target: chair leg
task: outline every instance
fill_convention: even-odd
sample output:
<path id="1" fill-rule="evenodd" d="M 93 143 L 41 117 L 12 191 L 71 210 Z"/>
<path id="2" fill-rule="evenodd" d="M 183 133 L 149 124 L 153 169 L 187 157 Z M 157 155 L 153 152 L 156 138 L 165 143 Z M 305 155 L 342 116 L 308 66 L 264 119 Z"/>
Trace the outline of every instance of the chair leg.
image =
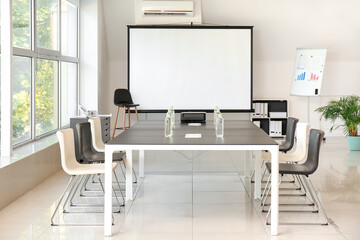
<path id="1" fill-rule="evenodd" d="M 66 187 L 55 209 L 51 218 L 51 226 L 55 226 L 58 224 L 54 224 L 54 218 L 62 201 L 70 186 L 73 182 L 75 178 L 75 176 L 71 176 L 71 178 L 70 178 Z"/>
<path id="2" fill-rule="evenodd" d="M 268 179 L 262 194 L 260 200 L 264 200 L 263 199 L 265 195 L 265 193 L 269 184 L 271 176 L 270 174 L 268 178 Z"/>
<path id="3" fill-rule="evenodd" d="M 71 188 L 65 201 L 64 200 L 63 209 L 63 213 L 64 213 L 68 212 L 66 210 L 66 205 L 73 193 L 74 187 L 78 185 L 79 177 L 80 176 L 76 176 L 73 184 Z"/>
<path id="4" fill-rule="evenodd" d="M 116 117 L 115 124 L 112 137 L 113 139 L 115 134 L 116 128 L 116 127 L 118 119 L 119 109 L 121 107 L 117 107 L 117 112 Z"/>
<path id="5" fill-rule="evenodd" d="M 131 124 L 130 121 L 131 117 L 130 112 L 130 107 L 128 107 L 128 117 L 129 127 L 128 125 L 129 129 Z"/>
<path id="6" fill-rule="evenodd" d="M 126 107 L 124 107 L 124 111 L 123 124 L 123 129 L 125 132 L 126 126 Z"/>
<path id="7" fill-rule="evenodd" d="M 309 192 L 313 199 L 315 203 L 319 210 L 319 212 L 321 212 L 324 217 L 326 221 L 327 222 L 322 225 L 328 225 L 328 218 L 322 205 L 317 195 L 314 187 L 309 177 L 306 177 L 304 176 L 305 181 L 304 181 L 308 188 Z"/>
<path id="8" fill-rule="evenodd" d="M 139 121 L 138 113 L 137 108 L 138 107 L 135 107 L 136 117 L 137 117 L 137 121 Z"/>
<path id="9" fill-rule="evenodd" d="M 133 182 L 133 183 L 137 183 L 137 177 L 135 172 L 133 168 L 132 170 L 135 178 Z M 126 170 L 126 166 L 125 161 L 122 161 L 125 168 Z M 124 173 L 123 172 L 123 174 L 124 174 Z"/>
<path id="10" fill-rule="evenodd" d="M 114 176 L 116 180 L 117 184 L 119 188 L 119 190 L 121 194 L 123 200 L 123 204 L 122 205 L 118 204 L 121 206 L 125 206 L 125 199 L 120 186 L 117 176 L 115 172 L 115 170 L 113 171 L 114 175 Z M 114 192 L 116 195 L 115 191 Z"/>

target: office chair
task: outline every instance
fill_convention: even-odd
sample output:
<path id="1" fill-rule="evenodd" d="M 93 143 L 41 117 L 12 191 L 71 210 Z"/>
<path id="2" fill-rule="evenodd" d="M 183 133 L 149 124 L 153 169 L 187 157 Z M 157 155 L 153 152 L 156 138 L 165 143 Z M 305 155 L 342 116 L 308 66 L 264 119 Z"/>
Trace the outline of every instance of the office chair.
<path id="1" fill-rule="evenodd" d="M 301 122 L 297 124 L 296 134 L 297 138 L 295 147 L 295 151 L 287 154 L 280 152 L 279 157 L 279 162 L 287 163 L 291 163 L 295 164 L 303 161 L 306 159 L 307 151 L 307 144 L 309 136 L 310 124 Z M 294 188 L 285 188 L 282 190 L 303 190 L 303 193 L 297 194 L 279 194 L 285 196 L 306 196 L 306 189 L 303 183 L 300 178 L 296 175 L 293 176 L 294 181 L 290 181 L 295 184 L 296 179 L 299 185 Z M 271 154 L 268 152 L 263 152 L 262 157 L 265 162 L 271 161 Z M 264 196 L 266 190 L 270 182 L 270 178 L 268 178 L 263 192 L 261 196 L 262 196 L 261 201 Z M 266 167 L 265 170 L 266 172 Z"/>
<path id="2" fill-rule="evenodd" d="M 324 209 L 323 209 L 322 205 L 310 180 L 309 176 L 317 170 L 319 162 L 319 156 L 321 143 L 324 136 L 324 132 L 320 130 L 314 129 L 310 130 L 308 147 L 307 158 L 305 162 L 300 164 L 280 163 L 279 165 L 280 183 L 283 175 L 288 174 L 297 175 L 303 178 L 305 184 L 317 209 L 316 212 L 321 212 L 327 222 L 323 223 L 321 225 L 328 225 L 328 219 Z M 271 163 L 267 162 L 269 163 L 265 163 L 266 168 L 271 175 Z M 271 211 L 271 204 L 266 217 L 266 221 L 268 225 L 268 218 Z M 264 202 L 265 202 L 271 188 L 271 185 L 268 189 L 266 197 Z"/>
<path id="3" fill-rule="evenodd" d="M 79 154 L 84 163 L 105 163 L 105 156 L 103 152 L 97 152 L 92 149 L 92 139 L 90 127 L 90 122 L 85 122 L 83 123 L 77 123 L 76 127 L 78 135 L 79 149 Z M 123 158 L 125 157 L 125 153 L 113 153 L 113 161 L 118 163 L 123 162 Z M 92 192 L 92 190 L 87 189 L 86 186 L 91 176 L 88 176 L 85 180 L 81 188 L 81 196 L 85 196 L 83 190 Z M 123 199 L 123 205 L 125 204 L 125 200 L 122 192 L 120 186 L 120 185 L 116 174 L 114 170 L 114 176 L 116 181 L 114 183 L 118 185 L 121 194 Z M 124 172 L 120 166 L 121 171 L 125 178 Z"/>
<path id="4" fill-rule="evenodd" d="M 92 145 L 94 149 L 98 152 L 105 153 L 105 145 L 103 141 L 102 136 L 101 122 L 100 118 L 96 117 L 94 118 L 90 118 L 89 121 L 91 129 L 91 133 Z M 137 183 L 137 176 L 133 168 L 132 170 L 134 175 L 134 183 Z M 124 158 L 125 157 L 125 153 L 120 152 L 122 153 Z M 125 163 L 123 160 L 124 167 L 126 167 Z M 118 157 L 115 154 L 114 158 Z M 122 169 L 120 165 L 121 171 Z"/>
<path id="5" fill-rule="evenodd" d="M 133 103 L 133 101 L 130 92 L 126 89 L 116 89 L 114 93 L 114 105 L 117 106 L 117 111 L 114 129 L 112 139 L 113 137 L 114 139 L 117 122 L 119 111 L 120 108 L 124 108 L 124 113 L 123 130 L 125 130 L 126 118 L 126 110 L 128 110 L 128 119 L 129 123 L 128 127 L 130 127 L 130 108 L 135 108 L 136 116 L 137 117 L 137 121 L 139 120 L 138 116 L 137 107 L 140 105 Z"/>
<path id="6" fill-rule="evenodd" d="M 286 119 L 288 120 L 287 121 L 286 136 L 285 141 L 283 144 L 279 145 L 279 151 L 282 152 L 286 153 L 286 152 L 291 150 L 294 144 L 295 134 L 297 124 L 299 120 L 300 119 L 290 117 Z"/>
<path id="7" fill-rule="evenodd" d="M 286 153 L 292 149 L 295 141 L 295 137 L 296 127 L 299 120 L 299 119 L 294 118 L 291 117 L 287 118 L 286 137 L 284 143 L 283 142 L 280 146 L 279 144 L 279 151 L 283 153 Z M 270 156 L 268 152 L 262 152 L 262 159 L 263 157 L 262 166 L 263 168 L 265 160 L 263 159 L 268 158 L 269 160 Z M 253 176 L 254 178 L 255 171 L 256 170 L 254 170 L 251 176 L 251 182 L 254 183 Z M 263 179 L 265 174 L 266 170 L 264 169 L 261 179 Z"/>
<path id="8" fill-rule="evenodd" d="M 84 176 L 93 175 L 97 176 L 101 185 L 103 191 L 104 191 L 103 186 L 100 175 L 105 173 L 105 168 L 104 164 L 80 164 L 77 160 L 75 154 L 74 134 L 73 129 L 65 129 L 57 131 L 57 137 L 59 142 L 61 157 L 61 162 L 63 170 L 69 175 L 71 176 L 63 193 L 60 198 L 52 215 L 51 220 L 51 226 L 90 226 L 94 225 L 97 226 L 102 224 L 89 223 L 73 224 L 65 224 L 55 223 L 54 219 L 59 207 L 67 193 L 68 195 L 63 205 L 63 212 L 66 212 L 65 207 L 69 200 L 75 191 L 75 186 L 78 187 L 82 180 Z M 113 171 L 116 167 L 118 163 L 113 163 Z M 114 187 L 113 189 L 114 193 L 115 193 Z"/>

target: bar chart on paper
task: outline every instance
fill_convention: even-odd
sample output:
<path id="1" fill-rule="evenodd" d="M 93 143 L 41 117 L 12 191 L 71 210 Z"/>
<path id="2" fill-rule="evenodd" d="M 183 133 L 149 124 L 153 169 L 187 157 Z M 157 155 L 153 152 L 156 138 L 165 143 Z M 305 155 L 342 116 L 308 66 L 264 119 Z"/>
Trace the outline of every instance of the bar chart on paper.
<path id="1" fill-rule="evenodd" d="M 316 73 L 311 73 L 310 77 L 310 81 L 318 81 L 319 79 L 319 75 L 315 74 Z"/>
<path id="2" fill-rule="evenodd" d="M 305 80 L 305 78 L 306 72 L 304 72 L 302 73 L 297 76 L 297 80 Z"/>
<path id="3" fill-rule="evenodd" d="M 292 82 L 291 95 L 298 96 L 317 96 L 320 94 L 322 82 L 324 68 L 327 50 L 326 48 L 298 48 L 297 50 L 296 61 L 293 78 Z"/>

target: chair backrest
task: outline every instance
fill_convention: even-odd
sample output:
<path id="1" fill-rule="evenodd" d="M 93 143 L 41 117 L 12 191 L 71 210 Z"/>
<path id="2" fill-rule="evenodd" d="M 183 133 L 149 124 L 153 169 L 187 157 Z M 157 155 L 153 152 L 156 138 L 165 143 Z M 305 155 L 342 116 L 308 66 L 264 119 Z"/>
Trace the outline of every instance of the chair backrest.
<path id="1" fill-rule="evenodd" d="M 285 142 L 281 145 L 279 147 L 279 151 L 284 152 L 290 151 L 292 148 L 294 144 L 295 133 L 297 124 L 299 120 L 299 119 L 294 118 L 290 117 L 287 120 L 286 137 Z"/>
<path id="2" fill-rule="evenodd" d="M 68 129 L 59 130 L 56 134 L 59 142 L 61 157 L 61 161 L 62 167 L 65 172 L 70 175 L 74 175 L 73 173 L 79 164 L 77 161 L 75 154 L 74 134 L 73 129 L 70 128 Z"/>
<path id="3" fill-rule="evenodd" d="M 309 135 L 310 125 L 309 123 L 300 122 L 297 124 L 296 131 L 296 136 L 297 140 L 296 142 L 295 151 L 284 155 L 287 155 L 285 156 L 286 161 L 291 162 L 300 162 L 306 159 L 307 153 L 308 139 Z"/>
<path id="4" fill-rule="evenodd" d="M 114 93 L 114 104 L 133 104 L 133 101 L 130 93 L 128 89 L 116 89 Z"/>
<path id="5" fill-rule="evenodd" d="M 306 170 L 308 170 L 303 174 L 308 175 L 309 175 L 313 173 L 317 170 L 319 162 L 319 156 L 321 143 L 323 139 L 324 136 L 324 132 L 320 130 L 316 129 L 311 129 L 310 132 L 309 137 L 308 150 L 307 159 L 305 163 L 302 165 L 306 166 Z"/>
<path id="6" fill-rule="evenodd" d="M 96 151 L 101 152 L 105 152 L 105 145 L 102 139 L 102 134 L 101 121 L 99 117 L 97 117 L 89 119 L 89 124 L 90 122 L 92 141 L 92 145 Z"/>
<path id="7" fill-rule="evenodd" d="M 90 127 L 90 123 L 88 122 L 84 122 L 82 123 L 78 123 L 76 126 L 77 131 L 78 135 L 79 149 L 79 154 L 81 158 L 85 161 L 90 161 L 92 160 L 95 153 L 94 152 L 92 148 L 91 132 Z"/>

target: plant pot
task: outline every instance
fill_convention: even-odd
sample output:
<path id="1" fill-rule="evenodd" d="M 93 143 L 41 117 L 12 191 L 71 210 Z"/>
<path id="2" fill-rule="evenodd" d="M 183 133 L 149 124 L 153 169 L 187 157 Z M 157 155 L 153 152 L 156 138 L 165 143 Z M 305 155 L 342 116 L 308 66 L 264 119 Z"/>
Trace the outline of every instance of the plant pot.
<path id="1" fill-rule="evenodd" d="M 347 136 L 347 138 L 350 150 L 353 151 L 360 151 L 360 136 Z"/>

